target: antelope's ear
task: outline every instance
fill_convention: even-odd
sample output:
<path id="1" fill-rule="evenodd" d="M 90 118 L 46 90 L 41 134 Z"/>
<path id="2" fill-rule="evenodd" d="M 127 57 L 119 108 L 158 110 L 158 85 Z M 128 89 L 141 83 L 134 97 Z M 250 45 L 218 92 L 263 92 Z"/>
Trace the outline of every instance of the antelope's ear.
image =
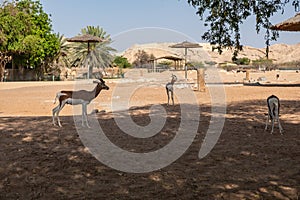
<path id="1" fill-rule="evenodd" d="M 98 79 L 104 84 L 105 82 L 102 78 Z"/>

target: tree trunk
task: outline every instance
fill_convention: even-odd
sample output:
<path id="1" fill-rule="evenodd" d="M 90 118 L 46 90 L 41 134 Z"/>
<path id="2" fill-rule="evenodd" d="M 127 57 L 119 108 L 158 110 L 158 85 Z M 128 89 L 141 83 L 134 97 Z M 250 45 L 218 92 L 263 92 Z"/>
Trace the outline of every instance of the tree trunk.
<path id="1" fill-rule="evenodd" d="M 88 79 L 94 78 L 93 77 L 93 66 L 89 65 L 88 66 Z"/>
<path id="2" fill-rule="evenodd" d="M 2 65 L 2 62 L 0 62 L 0 82 L 3 82 L 4 78 L 4 74 L 5 68 L 4 66 L 6 65 Z"/>
<path id="3" fill-rule="evenodd" d="M 4 78 L 5 71 L 5 67 L 9 60 L 9 58 L 5 53 L 1 53 L 0 51 L 0 82 L 3 82 Z"/>

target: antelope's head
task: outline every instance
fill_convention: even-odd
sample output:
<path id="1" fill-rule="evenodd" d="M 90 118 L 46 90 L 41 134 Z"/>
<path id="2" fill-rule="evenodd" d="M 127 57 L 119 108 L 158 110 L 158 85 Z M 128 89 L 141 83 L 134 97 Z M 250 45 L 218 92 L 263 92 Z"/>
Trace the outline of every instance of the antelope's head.
<path id="1" fill-rule="evenodd" d="M 100 79 L 96 79 L 96 80 L 92 82 L 97 83 L 97 88 L 101 89 L 102 91 L 102 89 L 107 90 L 109 90 L 109 88 L 105 83 L 105 82 L 101 77 Z"/>
<path id="2" fill-rule="evenodd" d="M 177 80 L 177 76 L 173 74 L 172 73 L 171 79 L 172 77 L 172 82 L 178 81 Z"/>

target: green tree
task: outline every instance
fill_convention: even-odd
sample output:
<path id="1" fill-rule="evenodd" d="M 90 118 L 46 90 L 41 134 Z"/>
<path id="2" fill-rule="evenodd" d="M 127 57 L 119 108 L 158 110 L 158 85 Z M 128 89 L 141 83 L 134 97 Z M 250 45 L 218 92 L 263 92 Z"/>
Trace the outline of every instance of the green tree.
<path id="1" fill-rule="evenodd" d="M 57 34 L 57 37 L 59 41 L 59 50 L 56 55 L 55 58 L 55 62 L 59 64 L 69 68 L 71 67 L 70 62 L 68 57 L 70 49 L 70 46 L 68 45 L 67 38 L 63 35 Z"/>
<path id="2" fill-rule="evenodd" d="M 168 67 L 172 65 L 172 61 L 164 60 L 160 62 L 159 61 L 159 65 L 161 65 L 168 66 Z"/>
<path id="3" fill-rule="evenodd" d="M 126 58 L 122 56 L 116 56 L 114 59 L 113 64 L 114 64 L 119 67 L 122 68 L 130 68 L 132 65 L 128 62 L 127 58 Z"/>
<path id="4" fill-rule="evenodd" d="M 203 62 L 201 61 L 193 61 L 188 63 L 187 62 L 187 66 L 191 69 L 196 69 L 205 68 L 205 66 Z"/>
<path id="5" fill-rule="evenodd" d="M 238 65 L 249 65 L 251 60 L 249 58 L 245 57 L 241 58 L 238 58 L 234 63 Z"/>
<path id="6" fill-rule="evenodd" d="M 87 26 L 87 27 L 81 30 L 81 34 L 88 34 L 99 37 L 103 39 L 103 42 L 95 43 L 90 43 L 90 51 L 88 55 L 88 44 L 86 43 L 73 43 L 72 58 L 74 64 L 77 65 L 89 66 L 89 74 L 93 74 L 93 69 L 94 67 L 103 69 L 107 67 L 109 67 L 113 60 L 113 57 L 112 52 L 115 52 L 116 50 L 109 46 L 112 42 L 110 35 L 106 33 L 103 29 L 98 26 L 97 27 L 91 26 Z"/>
<path id="7" fill-rule="evenodd" d="M 267 70 L 271 70 L 276 68 L 277 67 L 273 64 L 273 60 L 262 58 L 255 60 L 252 61 L 252 65 L 258 68 L 261 67 L 267 68 L 265 69 Z"/>
<path id="8" fill-rule="evenodd" d="M 8 1 L 3 2 L 0 8 L 0 38 L 1 64 L 0 69 L 1 67 L 0 79 L 3 79 L 3 70 L 5 66 L 2 61 L 8 58 L 8 57 L 14 60 L 14 64 L 17 64 L 21 67 L 27 66 L 35 69 L 38 76 L 44 72 L 46 64 L 53 61 L 52 60 L 57 53 L 59 46 L 57 38 L 51 31 L 51 21 L 48 15 L 43 10 L 39 1 L 27 0 L 14 0 L 10 2 Z"/>
<path id="9" fill-rule="evenodd" d="M 70 53 L 69 53 L 71 48 L 68 42 L 66 37 L 63 36 L 65 35 L 56 34 L 56 36 L 59 42 L 59 49 L 57 53 L 54 57 L 52 61 L 53 62 L 48 62 L 46 67 L 45 68 L 45 73 L 50 73 L 57 76 L 60 75 L 62 67 L 63 68 L 71 68 L 70 58 Z"/>
<path id="10" fill-rule="evenodd" d="M 200 16 L 201 20 L 205 21 L 205 26 L 209 27 L 207 31 L 203 35 L 201 38 L 209 42 L 213 45 L 215 45 L 214 49 L 217 49 L 221 55 L 223 47 L 233 47 L 234 51 L 232 59 L 234 62 L 237 58 L 238 53 L 242 48 L 240 30 L 241 24 L 249 17 L 253 15 L 256 17 L 256 30 L 258 34 L 262 28 L 266 30 L 265 34 L 266 56 L 268 58 L 270 42 L 277 39 L 279 37 L 278 32 L 270 29 L 271 23 L 269 19 L 274 14 L 279 11 L 284 11 L 284 8 L 287 3 L 291 3 L 296 8 L 294 9 L 299 11 L 299 0 L 224 0 L 187 0 L 190 5 L 194 6 L 197 10 L 196 14 Z"/>

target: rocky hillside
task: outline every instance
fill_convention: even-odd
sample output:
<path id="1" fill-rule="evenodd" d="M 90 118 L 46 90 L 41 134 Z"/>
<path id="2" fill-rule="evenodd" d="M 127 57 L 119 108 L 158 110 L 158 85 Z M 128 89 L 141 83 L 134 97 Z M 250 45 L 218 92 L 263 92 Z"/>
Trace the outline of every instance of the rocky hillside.
<path id="1" fill-rule="evenodd" d="M 121 54 L 129 60 L 129 62 L 133 62 L 136 58 L 135 59 L 135 55 L 139 50 L 143 50 L 149 54 L 153 54 L 157 58 L 165 56 L 173 56 L 180 57 L 184 58 L 184 49 L 178 49 L 169 47 L 176 43 L 150 43 L 148 44 L 136 44 L 129 48 Z M 220 56 L 217 51 L 212 52 L 212 45 L 205 43 L 199 43 L 203 48 L 192 49 L 188 49 L 187 57 L 188 61 L 214 61 L 218 63 L 226 62 L 231 60 L 232 54 L 232 50 L 228 49 L 224 49 L 222 54 Z M 300 43 L 294 45 L 278 44 L 270 46 L 269 58 L 274 60 L 275 63 L 283 63 L 300 60 Z M 254 60 L 265 57 L 265 48 L 256 48 L 248 46 L 244 46 L 243 50 L 239 54 L 238 58 L 246 57 L 252 60 Z"/>

